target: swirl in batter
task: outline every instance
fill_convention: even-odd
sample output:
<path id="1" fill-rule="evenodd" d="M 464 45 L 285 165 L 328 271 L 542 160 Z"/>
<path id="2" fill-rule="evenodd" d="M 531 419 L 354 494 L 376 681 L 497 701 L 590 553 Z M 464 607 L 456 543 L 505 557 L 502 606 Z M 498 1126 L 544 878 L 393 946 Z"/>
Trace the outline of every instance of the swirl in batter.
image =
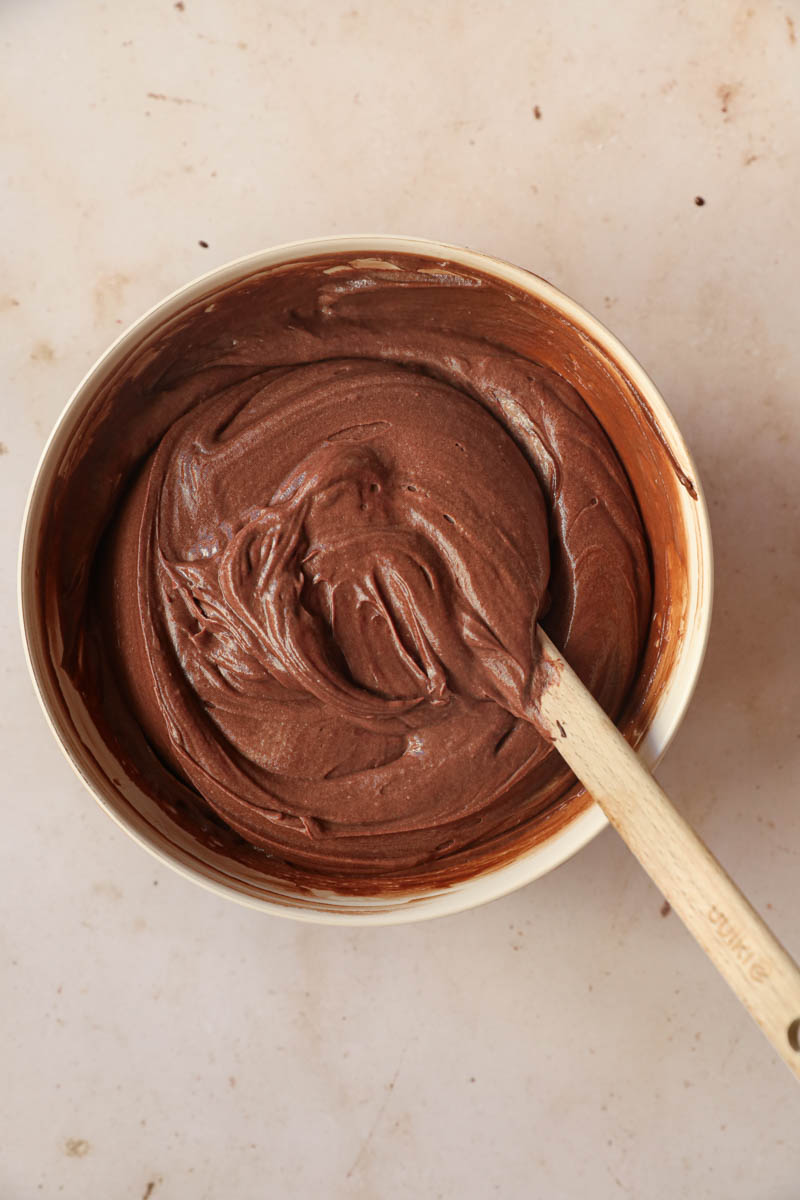
<path id="1" fill-rule="evenodd" d="M 528 720 L 535 665 L 534 623 L 541 622 L 610 714 L 617 714 L 636 672 L 650 614 L 650 576 L 643 528 L 627 479 L 610 443 L 580 396 L 563 379 L 527 358 L 469 333 L 470 294 L 463 280 L 374 271 L 339 279 L 300 268 L 288 300 L 260 311 L 257 291 L 249 301 L 247 328 L 226 327 L 173 365 L 163 388 L 176 412 L 126 491 L 107 539 L 105 636 L 131 713 L 163 764 L 249 842 L 287 861 L 330 874 L 372 874 L 441 861 L 513 830 L 564 791 L 569 773 Z M 441 312 L 426 296 L 444 288 L 461 292 L 462 328 L 440 326 Z"/>

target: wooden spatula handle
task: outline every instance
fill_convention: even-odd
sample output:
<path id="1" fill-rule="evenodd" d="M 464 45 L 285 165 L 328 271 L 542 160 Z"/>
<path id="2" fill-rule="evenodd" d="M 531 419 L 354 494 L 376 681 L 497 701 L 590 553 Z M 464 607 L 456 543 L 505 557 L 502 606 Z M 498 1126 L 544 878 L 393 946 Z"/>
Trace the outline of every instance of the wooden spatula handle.
<path id="1" fill-rule="evenodd" d="M 569 766 L 604 810 L 608 818 L 791 1070 L 800 1078 L 800 970 L 692 828 L 675 809 L 638 757 L 577 677 L 544 632 L 538 631 L 547 684 L 533 710 L 536 723 L 547 732 Z"/>

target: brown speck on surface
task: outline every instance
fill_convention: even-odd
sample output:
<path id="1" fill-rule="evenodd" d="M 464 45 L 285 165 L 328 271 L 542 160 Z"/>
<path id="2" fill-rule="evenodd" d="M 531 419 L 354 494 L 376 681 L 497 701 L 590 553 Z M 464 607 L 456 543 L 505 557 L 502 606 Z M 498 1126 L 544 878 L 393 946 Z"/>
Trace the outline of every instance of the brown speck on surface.
<path id="1" fill-rule="evenodd" d="M 198 241 L 198 245 L 202 248 L 209 248 L 209 243 L 206 241 L 202 239 Z"/>
<path id="2" fill-rule="evenodd" d="M 181 12 L 185 12 L 185 5 L 184 0 L 177 0 L 174 4 L 175 9 Z"/>
<path id="3" fill-rule="evenodd" d="M 660 907 L 660 914 L 662 918 L 666 918 L 672 910 L 670 903 L 666 899 Z"/>
<path id="4" fill-rule="evenodd" d="M 476 1081 L 476 1077 L 472 1076 L 469 1080 L 470 1083 L 475 1083 Z"/>
<path id="5" fill-rule="evenodd" d="M 0 456 L 8 455 L 9 451 L 8 446 L 4 442 L 0 442 Z"/>
<path id="6" fill-rule="evenodd" d="M 751 153 L 746 155 L 743 159 L 743 165 L 748 166 L 757 161 L 759 156 Z"/>
<path id="7" fill-rule="evenodd" d="M 541 108 L 538 104 L 533 107 L 533 115 L 536 120 L 540 120 L 542 116 Z"/>
<path id="8" fill-rule="evenodd" d="M 720 103 L 720 109 L 723 115 L 728 116 L 731 103 L 739 89 L 739 85 L 729 84 L 721 84 L 716 88 L 716 93 Z"/>
<path id="9" fill-rule="evenodd" d="M 566 739 L 567 735 L 564 727 L 561 721 L 557 720 L 556 722 L 561 738 Z"/>
<path id="10" fill-rule="evenodd" d="M 234 1088 L 237 1082 L 235 1077 L 231 1075 L 228 1078 L 229 1087 Z"/>
<path id="11" fill-rule="evenodd" d="M 21 306 L 19 300 L 10 296 L 0 297 L 0 312 Z"/>
<path id="12" fill-rule="evenodd" d="M 143 1191 L 142 1200 L 147 1200 L 151 1197 L 156 1186 L 156 1180 L 151 1180 L 147 1182 L 144 1192 Z"/>
<path id="13" fill-rule="evenodd" d="M 76 1139 L 72 1138 L 65 1141 L 64 1148 L 64 1153 L 70 1157 L 84 1157 L 90 1152 L 90 1145 L 88 1141 L 84 1139 Z"/>
<path id="14" fill-rule="evenodd" d="M 785 18 L 787 26 L 789 40 L 790 44 L 797 44 L 797 34 L 795 24 L 793 17 L 787 14 Z"/>
<path id="15" fill-rule="evenodd" d="M 35 361 L 46 362 L 52 362 L 55 358 L 55 352 L 52 346 L 47 341 L 41 340 L 34 344 L 30 354 L 30 358 Z"/>
<path id="16" fill-rule="evenodd" d="M 157 101 L 172 103 L 180 106 L 185 105 L 190 105 L 202 107 L 208 107 L 199 101 L 190 98 L 174 96 L 158 92 L 148 91 L 147 97 Z"/>
<path id="17" fill-rule="evenodd" d="M 699 207 L 704 206 L 706 202 L 702 196 L 698 195 L 694 197 L 694 204 Z"/>

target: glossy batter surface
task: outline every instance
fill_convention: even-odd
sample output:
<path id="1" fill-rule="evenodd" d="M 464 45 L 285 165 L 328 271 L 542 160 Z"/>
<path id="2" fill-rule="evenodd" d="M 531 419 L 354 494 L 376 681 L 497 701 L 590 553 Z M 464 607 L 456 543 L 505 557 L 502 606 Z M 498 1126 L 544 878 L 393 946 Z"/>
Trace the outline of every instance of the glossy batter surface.
<path id="1" fill-rule="evenodd" d="M 193 788 L 224 822 L 256 846 L 325 875 L 381 874 L 477 849 L 550 804 L 570 779 L 558 756 L 528 722 L 538 618 L 612 716 L 617 713 L 636 673 L 650 612 L 650 574 L 642 524 L 623 470 L 603 431 L 578 394 L 561 378 L 496 341 L 470 331 L 474 291 L 494 285 L 442 271 L 427 275 L 397 261 L 398 269 L 326 273 L 300 264 L 274 293 L 245 293 L 207 340 L 185 345 L 158 390 L 141 401 L 173 413 L 121 493 L 93 585 L 102 634 L 131 719 L 174 777 Z"/>

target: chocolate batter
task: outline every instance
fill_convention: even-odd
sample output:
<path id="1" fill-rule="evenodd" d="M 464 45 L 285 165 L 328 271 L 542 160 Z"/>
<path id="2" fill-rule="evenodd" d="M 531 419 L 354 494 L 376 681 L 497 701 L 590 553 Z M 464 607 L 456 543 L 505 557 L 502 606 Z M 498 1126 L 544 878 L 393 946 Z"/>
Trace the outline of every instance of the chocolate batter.
<path id="1" fill-rule="evenodd" d="M 535 666 L 534 624 L 540 622 L 609 713 L 618 714 L 637 670 L 652 608 L 647 542 L 630 486 L 609 440 L 581 397 L 561 376 L 508 346 L 504 326 L 490 317 L 523 299 L 488 278 L 395 254 L 391 264 L 354 267 L 339 259 L 301 263 L 230 290 L 173 329 L 153 358 L 110 394 L 92 442 L 111 519 L 90 560 L 79 565 L 64 664 L 108 737 L 162 796 L 189 794 L 275 864 L 297 864 L 326 881 L 425 872 L 464 854 L 473 856 L 525 824 L 566 791 L 571 778 L 558 755 L 528 721 Z"/>

